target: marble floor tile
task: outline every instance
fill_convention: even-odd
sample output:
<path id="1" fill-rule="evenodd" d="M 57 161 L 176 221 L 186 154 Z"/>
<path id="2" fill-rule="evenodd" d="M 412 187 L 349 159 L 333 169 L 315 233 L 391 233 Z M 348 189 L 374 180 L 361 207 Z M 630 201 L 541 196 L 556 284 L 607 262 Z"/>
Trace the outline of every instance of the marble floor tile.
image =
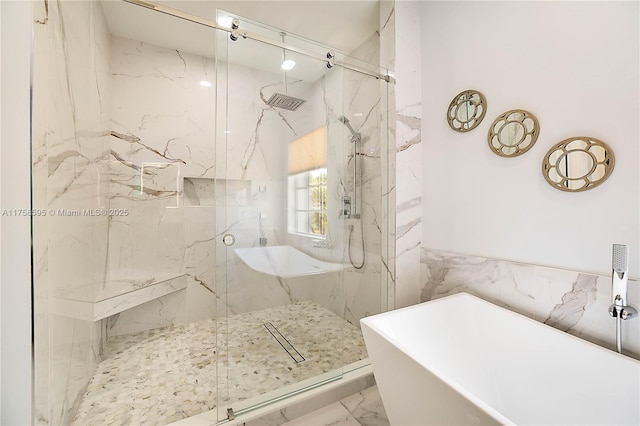
<path id="1" fill-rule="evenodd" d="M 353 416 L 362 426 L 390 426 L 377 386 L 373 386 L 353 395 L 343 399 L 340 402 Z"/>
<path id="2" fill-rule="evenodd" d="M 341 425 L 360 426 L 360 424 L 341 403 L 337 402 L 285 423 L 281 426 L 314 426 L 337 425 Z"/>
<path id="3" fill-rule="evenodd" d="M 300 417 L 284 423 L 280 422 L 274 423 L 268 426 L 276 425 L 289 426 L 316 426 L 339 425 L 378 426 L 390 426 L 377 386 L 372 386 L 360 392 L 347 397 L 339 401 Z"/>
<path id="4" fill-rule="evenodd" d="M 224 320 L 207 320 L 120 336 L 109 339 L 102 361 L 98 366 L 81 403 L 74 423 L 78 425 L 99 424 L 141 424 L 158 425 L 180 420 L 212 409 L 219 405 L 229 405 L 327 372 L 367 357 L 366 351 L 360 330 L 319 305 L 311 302 L 301 303 L 231 316 Z M 272 323 L 305 359 L 297 363 L 263 326 L 268 322 Z"/>

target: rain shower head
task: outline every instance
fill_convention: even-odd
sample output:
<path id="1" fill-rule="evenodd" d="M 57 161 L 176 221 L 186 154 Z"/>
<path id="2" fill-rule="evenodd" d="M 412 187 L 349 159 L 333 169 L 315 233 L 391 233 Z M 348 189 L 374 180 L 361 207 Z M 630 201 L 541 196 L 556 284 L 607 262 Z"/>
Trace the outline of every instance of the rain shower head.
<path id="1" fill-rule="evenodd" d="M 294 111 L 296 110 L 307 101 L 302 99 L 297 98 L 284 94 L 278 93 L 274 93 L 267 102 L 267 105 L 287 110 Z"/>
<path id="2" fill-rule="evenodd" d="M 361 134 L 355 131 L 351 125 L 350 124 L 349 120 L 344 116 L 340 116 L 339 115 L 338 120 L 348 128 L 352 135 L 351 140 L 353 142 L 360 142 L 361 140 Z"/>
<path id="3" fill-rule="evenodd" d="M 300 106 L 306 102 L 306 100 L 294 97 L 288 95 L 287 71 L 292 68 L 282 68 L 284 71 L 284 94 L 280 93 L 273 93 L 266 103 L 269 106 L 293 111 L 297 110 Z M 286 54 L 286 50 L 283 46 L 282 52 L 283 66 L 287 61 Z M 285 32 L 281 32 L 282 41 L 284 44 L 286 34 Z M 291 61 L 295 65 L 295 61 Z"/>

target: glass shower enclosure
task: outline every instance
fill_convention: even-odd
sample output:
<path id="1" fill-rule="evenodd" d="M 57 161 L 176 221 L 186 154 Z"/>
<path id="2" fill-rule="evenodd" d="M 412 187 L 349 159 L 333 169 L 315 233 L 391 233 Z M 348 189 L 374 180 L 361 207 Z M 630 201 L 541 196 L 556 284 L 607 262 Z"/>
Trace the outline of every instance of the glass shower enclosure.
<path id="1" fill-rule="evenodd" d="M 233 406 L 235 410 L 255 405 L 259 400 L 277 398 L 315 384 L 340 377 L 346 371 L 364 365 L 367 357 L 358 322 L 359 318 L 383 310 L 383 276 L 381 272 L 381 233 L 375 226 L 382 216 L 381 150 L 386 149 L 380 115 L 386 113 L 386 99 L 380 95 L 380 82 L 374 77 L 334 65 L 344 62 L 345 55 L 313 42 L 219 10 L 217 22 L 228 22 L 237 27 L 238 35 L 219 30 L 216 50 L 218 99 L 216 140 L 219 144 L 216 152 L 217 242 L 219 283 L 226 284 L 218 288 L 219 339 L 227 357 L 219 373 L 232 385 L 221 388 L 222 401 L 239 401 L 261 388 L 261 394 Z M 243 30 L 251 33 L 256 38 L 242 38 Z"/>
<path id="2" fill-rule="evenodd" d="M 333 380 L 369 364 L 358 319 L 387 309 L 389 225 L 387 211 L 389 157 L 386 72 L 355 57 L 374 58 L 379 47 L 375 35 L 349 54 L 219 9 L 212 21 L 146 2 L 56 2 L 35 7 L 34 47 L 33 183 L 34 207 L 53 213 L 33 218 L 35 315 L 35 424 L 140 423 L 164 424 L 205 413 L 216 423 Z"/>

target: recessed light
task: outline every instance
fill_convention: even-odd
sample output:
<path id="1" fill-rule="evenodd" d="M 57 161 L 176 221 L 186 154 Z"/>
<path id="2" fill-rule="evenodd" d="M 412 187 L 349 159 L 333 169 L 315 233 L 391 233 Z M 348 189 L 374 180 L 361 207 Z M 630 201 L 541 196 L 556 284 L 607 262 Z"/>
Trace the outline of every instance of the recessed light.
<path id="1" fill-rule="evenodd" d="M 209 81 L 203 80 L 204 81 L 200 81 L 200 85 L 204 87 L 211 87 L 212 85 L 213 84 Z"/>
<path id="2" fill-rule="evenodd" d="M 226 134 L 230 134 L 232 132 L 229 130 L 224 130 L 225 135 Z"/>
<path id="3" fill-rule="evenodd" d="M 354 113 L 354 115 L 353 113 L 354 117 L 359 117 L 363 116 L 363 113 Z"/>
<path id="4" fill-rule="evenodd" d="M 290 60 L 286 60 L 282 63 L 281 68 L 286 71 L 288 71 L 294 68 L 296 64 L 296 62 L 292 60 L 288 59 Z"/>

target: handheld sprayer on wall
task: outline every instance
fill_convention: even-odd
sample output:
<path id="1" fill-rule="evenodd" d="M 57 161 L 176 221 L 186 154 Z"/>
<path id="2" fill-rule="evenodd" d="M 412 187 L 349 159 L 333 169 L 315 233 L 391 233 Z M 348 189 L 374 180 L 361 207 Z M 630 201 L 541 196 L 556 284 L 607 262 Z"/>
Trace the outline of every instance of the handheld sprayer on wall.
<path id="1" fill-rule="evenodd" d="M 612 304 L 609 308 L 609 314 L 616 319 L 616 349 L 618 353 L 622 353 L 621 334 L 621 321 L 633 318 L 638 315 L 638 311 L 633 307 L 628 305 L 627 296 L 628 266 L 628 246 L 620 244 L 613 244 L 612 269 Z"/>

